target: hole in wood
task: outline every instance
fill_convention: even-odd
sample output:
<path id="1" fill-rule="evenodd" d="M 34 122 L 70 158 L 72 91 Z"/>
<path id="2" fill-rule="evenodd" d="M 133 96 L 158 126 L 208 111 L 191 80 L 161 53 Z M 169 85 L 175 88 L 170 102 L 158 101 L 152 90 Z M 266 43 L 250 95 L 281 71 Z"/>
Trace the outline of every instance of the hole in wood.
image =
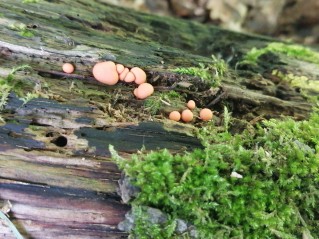
<path id="1" fill-rule="evenodd" d="M 66 146 L 68 141 L 66 137 L 64 136 L 60 136 L 51 141 L 53 143 L 57 146 L 60 147 L 64 147 Z"/>

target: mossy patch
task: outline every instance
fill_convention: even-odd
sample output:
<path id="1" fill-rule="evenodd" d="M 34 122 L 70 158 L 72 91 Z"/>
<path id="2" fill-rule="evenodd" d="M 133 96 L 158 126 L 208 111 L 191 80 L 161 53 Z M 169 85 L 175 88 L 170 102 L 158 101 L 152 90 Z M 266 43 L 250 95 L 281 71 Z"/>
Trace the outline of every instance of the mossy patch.
<path id="1" fill-rule="evenodd" d="M 272 71 L 272 75 L 274 75 L 285 81 L 289 82 L 292 86 L 302 88 L 300 89 L 304 89 L 314 91 L 319 93 L 319 84 L 317 79 L 310 79 L 306 76 L 301 75 L 301 76 L 296 75 L 292 73 L 284 73 L 276 69 Z"/>
<path id="2" fill-rule="evenodd" d="M 37 3 L 41 0 L 23 0 L 22 3 Z"/>
<path id="3" fill-rule="evenodd" d="M 204 63 L 199 63 L 198 67 L 177 68 L 172 71 L 178 73 L 183 74 L 190 75 L 198 77 L 205 81 L 213 87 L 219 86 L 222 78 L 226 73 L 228 71 L 228 67 L 224 60 L 220 59 L 215 58 L 217 57 L 212 56 L 212 63 L 208 65 L 202 64 Z"/>
<path id="4" fill-rule="evenodd" d="M 157 114 L 163 107 L 175 108 L 179 108 L 184 104 L 185 100 L 185 98 L 179 93 L 175 91 L 168 91 L 166 92 L 156 93 L 152 96 L 147 98 L 145 101 L 144 105 L 146 110 L 147 110 L 153 115 Z"/>
<path id="5" fill-rule="evenodd" d="M 30 69 L 30 66 L 26 65 L 22 65 L 15 68 L 13 68 L 6 78 L 1 78 L 0 76 L 0 111 L 3 110 L 5 105 L 6 105 L 8 97 L 11 91 L 15 92 L 16 94 L 20 96 L 24 103 L 38 96 L 35 92 L 28 92 L 24 95 L 24 90 L 29 88 L 28 84 L 27 82 L 23 82 L 20 80 L 16 80 L 15 77 L 16 72 L 25 70 Z"/>
<path id="6" fill-rule="evenodd" d="M 136 205 L 144 205 L 158 208 L 166 213 L 172 218 L 181 218 L 196 226 L 200 238 L 285 238 L 289 239 L 300 238 L 307 234 L 309 239 L 319 237 L 319 225 L 318 212 L 319 190 L 317 189 L 319 168 L 319 115 L 317 110 L 308 120 L 297 122 L 291 119 L 263 121 L 254 131 L 246 131 L 241 134 L 233 135 L 225 130 L 225 127 L 219 128 L 209 124 L 198 132 L 206 148 L 174 155 L 167 150 L 136 154 L 130 160 L 126 160 L 113 153 L 115 160 L 128 176 L 134 179 L 135 185 L 139 187 L 141 191 L 133 202 Z M 138 233 L 138 238 L 166 238 L 160 236 L 154 237 L 151 230 L 142 230 L 138 226 L 133 233 Z"/>
<path id="7" fill-rule="evenodd" d="M 34 31 L 29 29 L 26 24 L 20 23 L 17 23 L 9 25 L 9 29 L 19 32 L 19 33 L 21 36 L 30 38 L 34 36 Z"/>
<path id="8" fill-rule="evenodd" d="M 244 57 L 242 62 L 240 63 L 251 64 L 257 64 L 258 58 L 262 55 L 269 52 L 272 52 L 276 54 L 282 54 L 293 58 L 312 63 L 319 64 L 319 53 L 316 52 L 308 48 L 301 45 L 284 43 L 278 42 L 274 42 L 269 44 L 264 48 L 259 49 L 255 48 L 252 48 Z"/>

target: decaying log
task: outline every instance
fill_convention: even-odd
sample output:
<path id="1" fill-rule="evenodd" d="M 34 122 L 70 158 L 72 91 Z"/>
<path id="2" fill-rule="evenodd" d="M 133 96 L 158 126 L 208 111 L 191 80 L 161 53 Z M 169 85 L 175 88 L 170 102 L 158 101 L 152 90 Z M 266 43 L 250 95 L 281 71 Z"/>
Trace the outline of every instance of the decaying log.
<path id="1" fill-rule="evenodd" d="M 235 70 L 235 66 L 244 54 L 253 47 L 264 47 L 274 39 L 231 32 L 193 22 L 149 15 L 108 5 L 96 0 L 80 0 L 71 2 L 66 0 L 52 1 L 41 0 L 28 3 L 18 0 L 1 0 L 0 5 L 0 78 L 5 79 L 13 68 L 26 64 L 31 68 L 16 72 L 14 80 L 23 86 L 17 89 L 13 88 L 1 113 L 4 122 L 0 129 L 0 206 L 8 199 L 11 203 L 10 219 L 25 238 L 41 239 L 50 238 L 126 238 L 127 235 L 117 230 L 117 225 L 124 217 L 129 208 L 116 193 L 117 183 L 121 173 L 109 157 L 108 145 L 112 144 L 124 158 L 142 149 L 151 150 L 166 148 L 174 152 L 179 152 L 201 147 L 199 140 L 194 135 L 194 128 L 187 124 L 168 122 L 165 115 L 151 116 L 143 106 L 143 101 L 136 100 L 132 94 L 133 86 L 123 83 L 110 87 L 97 83 L 92 77 L 91 70 L 94 63 L 104 60 L 112 60 L 130 67 L 139 66 L 146 70 L 149 82 L 159 91 L 176 90 L 197 101 L 200 107 L 209 106 L 219 111 L 225 102 L 230 106 L 234 117 L 250 119 L 260 116 L 267 118 L 290 115 L 298 119 L 306 118 L 312 106 L 300 92 L 287 84 L 266 77 L 272 69 L 271 65 L 260 73 L 243 69 Z M 231 73 L 224 77 L 220 86 L 213 89 L 199 78 L 172 73 L 172 68 L 194 66 L 199 63 L 210 64 L 212 54 L 222 57 L 229 63 Z M 273 64 L 284 65 L 289 69 L 297 69 L 304 75 L 318 80 L 318 73 L 312 64 L 287 58 Z M 73 62 L 77 72 L 69 75 L 61 72 L 62 62 Z M 0 238 L 14 238 L 12 232 L 0 220 Z M 36 94 L 37 98 L 23 103 L 23 97 L 29 92 Z M 178 87 L 178 82 L 187 82 L 191 85 L 188 89 Z"/>

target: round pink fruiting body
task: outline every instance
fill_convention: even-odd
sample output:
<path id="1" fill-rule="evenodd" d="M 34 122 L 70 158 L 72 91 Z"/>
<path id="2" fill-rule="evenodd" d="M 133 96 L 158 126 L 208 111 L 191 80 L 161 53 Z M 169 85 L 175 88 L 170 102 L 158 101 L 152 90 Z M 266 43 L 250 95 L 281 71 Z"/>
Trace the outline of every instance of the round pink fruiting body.
<path id="1" fill-rule="evenodd" d="M 195 109 L 196 108 L 196 104 L 194 100 L 189 100 L 187 103 L 187 107 L 191 110 Z"/>
<path id="2" fill-rule="evenodd" d="M 135 80 L 135 76 L 132 72 L 128 72 L 124 79 L 124 81 L 129 83 L 134 81 Z"/>
<path id="3" fill-rule="evenodd" d="M 126 67 L 120 75 L 119 74 L 119 78 L 121 81 L 125 81 L 124 80 L 126 76 L 129 72 L 129 69 L 127 68 Z"/>
<path id="4" fill-rule="evenodd" d="M 185 111 L 184 109 L 181 115 L 182 120 L 187 123 L 188 122 L 192 121 L 193 119 L 193 114 L 189 109 L 185 109 Z"/>
<path id="5" fill-rule="evenodd" d="M 151 84 L 147 83 L 143 83 L 138 86 L 136 94 L 137 94 L 137 98 L 142 99 L 144 99 L 148 97 L 154 93 L 154 88 Z"/>
<path id="6" fill-rule="evenodd" d="M 181 118 L 181 114 L 177 111 L 172 111 L 169 115 L 169 119 L 175 121 L 179 121 Z"/>
<path id="7" fill-rule="evenodd" d="M 119 75 L 124 71 L 125 67 L 121 64 L 116 64 L 116 69 Z"/>
<path id="8" fill-rule="evenodd" d="M 131 72 L 135 75 L 135 83 L 139 85 L 146 82 L 146 74 L 141 68 L 137 67 L 133 67 L 130 71 Z"/>
<path id="9" fill-rule="evenodd" d="M 200 118 L 204 121 L 208 121 L 212 119 L 213 118 L 213 114 L 211 110 L 207 108 L 205 108 L 201 110 L 200 113 Z"/>
<path id="10" fill-rule="evenodd" d="M 100 82 L 109 85 L 114 85 L 118 82 L 119 78 L 116 68 L 115 63 L 110 61 L 105 61 L 107 62 L 102 62 L 96 63 L 92 70 L 94 78 Z"/>
<path id="11" fill-rule="evenodd" d="M 74 66 L 70 63 L 64 63 L 62 67 L 62 70 L 66 73 L 70 74 L 74 72 Z"/>
<path id="12" fill-rule="evenodd" d="M 138 97 L 137 94 L 137 88 L 135 88 L 133 92 L 134 96 L 137 97 Z"/>

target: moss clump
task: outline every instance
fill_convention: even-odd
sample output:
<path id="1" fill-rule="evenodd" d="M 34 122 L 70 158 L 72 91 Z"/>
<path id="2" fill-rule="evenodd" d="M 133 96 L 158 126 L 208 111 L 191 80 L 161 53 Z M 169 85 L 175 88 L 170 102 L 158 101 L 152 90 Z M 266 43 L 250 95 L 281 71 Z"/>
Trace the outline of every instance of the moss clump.
<path id="1" fill-rule="evenodd" d="M 14 76 L 17 71 L 24 70 L 30 68 L 28 65 L 23 65 L 16 68 L 13 68 L 6 78 L 1 78 L 0 76 L 0 111 L 3 110 L 4 106 L 6 105 L 7 101 L 9 95 L 12 90 L 16 90 L 16 91 L 20 92 L 21 88 L 21 83 L 14 80 Z"/>
<path id="2" fill-rule="evenodd" d="M 23 0 L 22 3 L 37 3 L 41 0 Z"/>
<path id="3" fill-rule="evenodd" d="M 16 80 L 15 77 L 16 72 L 32 68 L 28 65 L 22 65 L 15 68 L 13 68 L 6 78 L 1 78 L 0 76 L 0 111 L 2 111 L 7 103 L 7 100 L 9 95 L 11 91 L 15 92 L 21 98 L 19 99 L 23 101 L 23 104 L 25 104 L 32 99 L 40 97 L 39 96 L 39 95 L 33 88 L 33 91 L 24 93 L 26 89 L 31 87 L 34 88 L 33 83 L 27 82 L 23 82 L 20 80 Z"/>
<path id="4" fill-rule="evenodd" d="M 223 77 L 228 70 L 228 67 L 226 63 L 221 59 L 217 59 L 213 56 L 212 55 L 213 61 L 213 62 L 207 66 L 200 62 L 198 67 L 178 68 L 174 69 L 173 72 L 174 72 L 182 74 L 190 75 L 198 77 L 210 84 L 211 86 L 215 87 L 220 85 L 221 78 Z"/>
<path id="5" fill-rule="evenodd" d="M 133 205 L 132 209 L 132 213 L 136 219 L 134 222 L 135 225 L 135 229 L 131 233 L 129 238 L 147 239 L 168 238 L 172 238 L 174 234 L 174 231 L 176 227 L 176 222 L 167 218 L 164 223 L 163 221 L 161 224 L 157 223 L 149 224 L 150 220 L 153 220 L 149 214 L 146 209 L 140 206 L 135 206 Z M 148 236 L 151 235 L 151 237 Z"/>
<path id="6" fill-rule="evenodd" d="M 301 88 L 302 89 L 314 91 L 319 93 L 319 85 L 317 80 L 315 79 L 309 79 L 308 77 L 304 76 L 299 76 L 292 73 L 284 73 L 279 70 L 276 70 L 276 69 L 272 71 L 272 75 L 274 75 L 278 77 L 282 80 L 289 82 L 292 86 Z"/>
<path id="7" fill-rule="evenodd" d="M 26 37 L 33 37 L 34 35 L 34 31 L 30 30 L 25 24 L 21 23 L 16 23 L 18 24 L 13 24 L 9 26 L 10 29 L 16 31 L 18 31 L 21 36 Z"/>
<path id="8" fill-rule="evenodd" d="M 135 185 L 142 188 L 134 203 L 158 208 L 169 214 L 171 218 L 181 218 L 195 225 L 199 234 L 199 238 L 240 238 L 250 239 L 261 238 L 284 238 L 288 239 L 299 238 L 306 234 L 310 238 L 319 238 L 319 230 L 318 206 L 319 199 L 318 178 L 319 168 L 319 116 L 317 111 L 309 120 L 298 122 L 291 119 L 264 121 L 260 126 L 256 128 L 254 133 L 248 132 L 238 135 L 232 135 L 226 131 L 207 126 L 201 130 L 199 135 L 206 148 L 202 150 L 197 149 L 192 152 L 174 155 L 166 150 L 144 154 L 134 155 L 131 160 L 125 160 L 118 157 L 113 157 L 128 176 L 135 179 Z M 160 236 L 153 237 L 152 232 L 139 231 L 141 238 L 165 238 Z M 235 172 L 244 178 L 236 178 L 229 176 Z"/>
<path id="9" fill-rule="evenodd" d="M 270 43 L 267 47 L 259 49 L 255 48 L 252 48 L 245 56 L 241 64 L 245 63 L 246 64 L 256 64 L 258 60 L 259 57 L 264 54 L 269 52 L 278 53 L 301 60 L 312 63 L 319 64 L 319 53 L 318 53 L 314 51 L 309 48 L 299 45 L 295 44 L 291 44 L 276 42 L 272 42 L 274 43 Z"/>
<path id="10" fill-rule="evenodd" d="M 180 102 L 184 102 L 185 100 L 183 96 L 177 92 L 172 90 L 172 91 L 165 92 L 158 94 L 155 93 L 153 96 L 147 98 L 144 105 L 147 110 L 149 110 L 150 114 L 154 115 L 157 114 L 160 109 L 164 106 L 177 106 Z"/>

